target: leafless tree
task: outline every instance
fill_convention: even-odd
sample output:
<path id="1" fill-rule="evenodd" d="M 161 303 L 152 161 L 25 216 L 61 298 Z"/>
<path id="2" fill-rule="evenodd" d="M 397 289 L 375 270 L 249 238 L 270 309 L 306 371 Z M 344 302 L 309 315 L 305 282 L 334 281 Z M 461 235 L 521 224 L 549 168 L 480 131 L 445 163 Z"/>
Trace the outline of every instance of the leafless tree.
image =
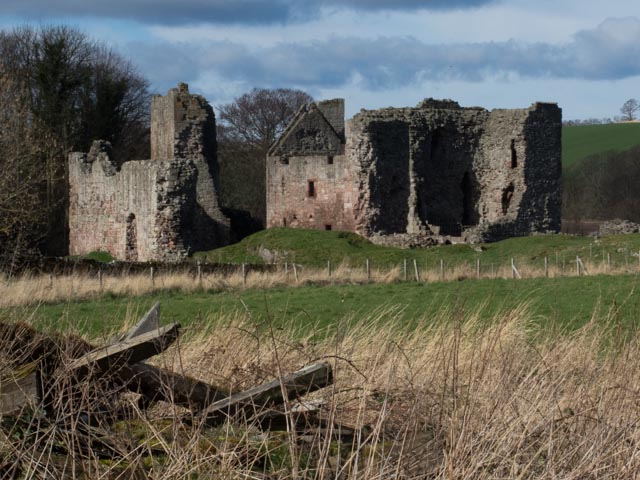
<path id="1" fill-rule="evenodd" d="M 218 135 L 218 156 L 220 165 L 221 191 L 222 203 L 232 222 L 232 230 L 238 239 L 263 227 L 266 219 L 265 157 L 270 147 L 290 122 L 301 106 L 313 101 L 312 97 L 303 91 L 290 89 L 254 89 L 229 103 L 218 107 L 219 116 Z"/>
<path id="2" fill-rule="evenodd" d="M 266 153 L 268 149 L 284 129 L 300 107 L 312 101 L 312 97 L 303 91 L 290 89 L 256 89 L 236 98 L 230 103 L 218 107 L 220 119 L 226 128 L 224 134 L 229 140 L 242 142 L 256 146 Z"/>
<path id="3" fill-rule="evenodd" d="M 632 98 L 626 101 L 622 106 L 620 110 L 623 115 L 623 120 L 628 121 L 634 121 L 636 112 L 640 109 L 640 105 L 638 101 Z"/>

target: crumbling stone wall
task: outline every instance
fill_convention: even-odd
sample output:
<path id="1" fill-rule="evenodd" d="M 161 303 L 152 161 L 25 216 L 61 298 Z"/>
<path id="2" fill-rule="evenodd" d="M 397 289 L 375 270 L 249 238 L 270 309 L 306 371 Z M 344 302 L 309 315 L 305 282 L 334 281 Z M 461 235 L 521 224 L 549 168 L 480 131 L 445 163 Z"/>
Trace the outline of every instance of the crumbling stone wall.
<path id="1" fill-rule="evenodd" d="M 332 220 L 326 215 L 332 215 L 351 230 L 372 238 L 394 235 L 412 235 L 417 238 L 462 241 L 487 241 L 539 231 L 558 231 L 560 226 L 560 185 L 561 163 L 560 153 L 561 111 L 555 104 L 538 103 L 527 109 L 488 111 L 480 107 L 462 108 L 456 102 L 427 99 L 415 108 L 392 108 L 361 112 L 347 123 L 342 176 L 325 177 L 325 164 L 318 160 L 334 151 L 331 141 L 323 143 L 324 139 L 312 125 L 335 122 L 336 110 L 331 111 L 331 122 L 324 115 L 320 105 L 301 111 L 268 155 L 268 226 L 283 225 L 286 219 L 309 214 L 309 203 L 324 215 L 321 222 L 299 222 L 293 226 L 320 228 Z M 310 201 L 304 198 L 303 181 L 321 177 L 323 189 L 329 192 L 349 192 L 347 199 L 331 194 Z M 297 163 L 306 165 L 306 169 L 297 169 L 278 159 L 288 158 L 294 154 Z"/>
<path id="2" fill-rule="evenodd" d="M 117 259 L 144 261 L 177 261 L 194 251 L 213 249 L 228 243 L 229 223 L 218 207 L 217 170 L 215 131 L 215 117 L 211 108 L 203 97 L 189 94 L 187 85 L 182 84 L 176 89 L 171 89 L 166 97 L 154 96 L 151 110 L 151 145 L 152 159 L 125 162 L 119 170 L 112 160 L 108 142 L 96 141 L 88 154 L 72 153 L 69 158 L 70 198 L 69 222 L 71 255 L 81 255 L 97 250 L 108 251 Z"/>
<path id="3" fill-rule="evenodd" d="M 335 100 L 306 106 L 300 110 L 289 127 L 270 151 L 267 158 L 267 227 L 284 226 L 332 230 L 355 230 L 353 207 L 357 193 L 352 178 L 352 173 L 344 153 L 344 102 Z"/>

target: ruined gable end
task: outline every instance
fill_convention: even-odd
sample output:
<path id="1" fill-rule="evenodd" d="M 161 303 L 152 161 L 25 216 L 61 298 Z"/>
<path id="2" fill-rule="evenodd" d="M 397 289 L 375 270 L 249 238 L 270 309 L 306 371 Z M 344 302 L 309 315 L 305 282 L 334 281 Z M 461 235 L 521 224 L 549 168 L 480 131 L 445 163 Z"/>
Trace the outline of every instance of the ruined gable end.
<path id="1" fill-rule="evenodd" d="M 340 108 L 340 103 L 335 100 L 318 104 L 314 103 L 304 107 L 300 110 L 292 122 L 269 152 L 269 156 L 291 156 L 314 155 L 340 155 L 344 153 L 344 118 L 340 122 L 339 115 L 344 115 L 344 107 Z M 330 116 L 331 122 L 324 114 L 323 109 Z"/>

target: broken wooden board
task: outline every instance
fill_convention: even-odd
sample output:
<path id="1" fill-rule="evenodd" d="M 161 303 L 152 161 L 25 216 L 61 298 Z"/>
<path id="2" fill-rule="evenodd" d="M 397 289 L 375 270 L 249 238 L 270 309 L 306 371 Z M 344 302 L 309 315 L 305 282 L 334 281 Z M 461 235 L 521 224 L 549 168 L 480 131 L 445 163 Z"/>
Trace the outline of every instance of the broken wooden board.
<path id="1" fill-rule="evenodd" d="M 160 328 L 160 302 L 156 302 L 152 307 L 141 319 L 136 325 L 126 332 L 123 339 L 125 341 L 130 340 L 140 335 L 156 330 Z"/>
<path id="2" fill-rule="evenodd" d="M 19 411 L 24 407 L 28 405 L 35 405 L 39 404 L 40 396 L 40 378 L 34 363 L 33 368 L 21 369 L 24 371 L 16 372 L 16 377 L 9 377 L 0 379 L 0 415 L 8 415 Z"/>
<path id="3" fill-rule="evenodd" d="M 230 396 L 214 403 L 207 407 L 203 413 L 206 419 L 207 424 L 214 425 L 221 423 L 227 418 L 232 417 L 241 411 L 251 416 L 268 406 L 282 404 L 285 400 L 295 398 L 325 387 L 331 384 L 333 380 L 331 366 L 325 362 L 308 366 L 296 372 L 287 375 L 281 378 Z"/>
<path id="4" fill-rule="evenodd" d="M 69 366 L 70 370 L 81 376 L 93 371 L 101 373 L 129 364 L 134 364 L 160 353 L 167 349 L 178 337 L 180 324 L 172 324 L 137 336 L 128 341 L 124 341 L 114 345 L 110 345 L 96 349 L 74 361 Z"/>
<path id="5" fill-rule="evenodd" d="M 227 398 L 230 392 L 224 392 L 216 387 L 201 381 L 154 366 L 143 363 L 136 363 L 123 368 L 118 372 L 118 376 L 124 381 L 129 390 L 142 394 L 148 402 L 152 402 L 161 400 L 170 402 L 193 409 L 201 410 L 214 402 Z"/>

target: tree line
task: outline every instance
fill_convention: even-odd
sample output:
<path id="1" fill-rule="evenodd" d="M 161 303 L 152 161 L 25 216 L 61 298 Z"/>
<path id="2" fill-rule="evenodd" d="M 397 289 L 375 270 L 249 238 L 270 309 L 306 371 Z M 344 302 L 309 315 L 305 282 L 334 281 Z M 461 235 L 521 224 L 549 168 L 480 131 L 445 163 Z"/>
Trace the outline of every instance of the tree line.
<path id="1" fill-rule="evenodd" d="M 9 31 L 0 31 L 0 210 L 0 265 L 39 255 L 65 255 L 68 247 L 68 184 L 67 157 L 71 151 L 88 151 L 93 140 L 102 139 L 112 143 L 115 163 L 120 164 L 127 160 L 149 158 L 149 119 L 150 93 L 148 80 L 140 74 L 129 60 L 75 28 L 67 26 L 46 26 L 37 28 L 25 26 Z M 266 213 L 264 167 L 266 151 L 302 105 L 312 100 L 305 92 L 288 89 L 255 89 L 218 108 L 218 140 L 221 169 L 221 203 L 232 220 L 238 238 L 264 227 Z"/>

